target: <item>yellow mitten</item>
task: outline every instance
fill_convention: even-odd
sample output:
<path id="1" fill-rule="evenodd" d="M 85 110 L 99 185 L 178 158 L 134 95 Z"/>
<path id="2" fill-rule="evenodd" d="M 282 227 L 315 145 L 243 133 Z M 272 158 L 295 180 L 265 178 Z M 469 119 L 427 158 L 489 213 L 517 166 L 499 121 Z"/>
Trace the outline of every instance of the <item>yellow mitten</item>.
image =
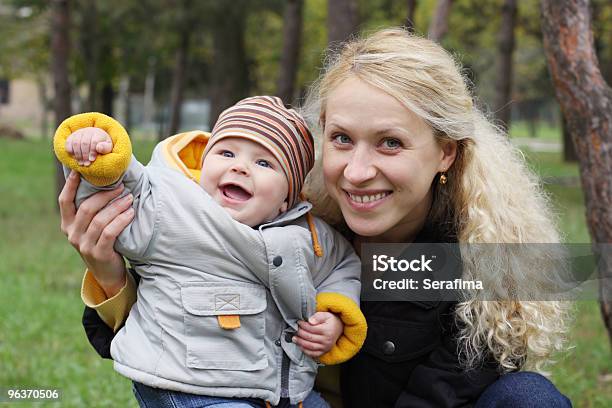
<path id="1" fill-rule="evenodd" d="M 343 295 L 336 293 L 319 293 L 316 298 L 318 312 L 330 312 L 338 315 L 344 323 L 344 331 L 332 349 L 328 352 L 320 357 L 319 361 L 327 365 L 338 364 L 348 360 L 354 356 L 361 348 L 365 340 L 367 332 L 367 323 L 358 305 L 351 299 Z"/>
<path id="2" fill-rule="evenodd" d="M 128 134 L 121 124 L 109 116 L 99 113 L 92 112 L 74 115 L 62 122 L 55 133 L 53 144 L 55 153 L 60 162 L 79 173 L 92 184 L 98 186 L 106 186 L 115 183 L 127 169 L 132 155 L 132 149 Z M 74 158 L 68 154 L 65 147 L 66 141 L 71 134 L 78 130 L 87 127 L 98 127 L 110 135 L 113 145 L 113 149 L 109 154 L 98 155 L 95 161 L 89 166 L 80 166 Z"/>

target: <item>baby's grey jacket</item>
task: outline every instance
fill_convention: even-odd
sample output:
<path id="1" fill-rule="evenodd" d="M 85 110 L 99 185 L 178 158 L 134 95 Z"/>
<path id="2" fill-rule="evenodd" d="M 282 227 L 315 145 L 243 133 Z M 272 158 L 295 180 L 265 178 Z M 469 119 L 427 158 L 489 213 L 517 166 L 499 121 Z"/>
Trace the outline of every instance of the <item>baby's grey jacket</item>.
<path id="1" fill-rule="evenodd" d="M 358 311 L 360 289 L 360 262 L 349 243 L 336 231 L 319 219 L 313 218 L 325 256 L 315 257 L 312 237 L 306 217 L 312 206 L 305 200 L 274 220 L 255 229 L 234 220 L 194 180 L 187 177 L 172 161 L 177 157 L 168 146 L 174 141 L 167 139 L 156 147 L 150 163 L 145 167 L 133 157 L 127 170 L 116 184 L 99 188 L 82 179 L 77 195 L 77 204 L 95 192 L 112 188 L 121 181 L 134 196 L 135 219 L 118 238 L 115 249 L 128 259 L 141 278 L 138 288 L 138 300 L 131 310 L 125 325 L 116 335 L 110 348 L 116 371 L 135 381 L 154 387 L 211 396 L 260 398 L 276 405 L 281 397 L 290 397 L 291 404 L 302 401 L 312 389 L 318 364 L 291 342 L 291 336 L 298 330 L 297 321 L 308 319 L 315 311 L 317 294 L 327 292 L 351 299 Z M 220 315 L 240 315 L 240 328 L 230 330 L 221 328 L 216 317 Z M 198 132 L 174 136 L 195 137 Z"/>

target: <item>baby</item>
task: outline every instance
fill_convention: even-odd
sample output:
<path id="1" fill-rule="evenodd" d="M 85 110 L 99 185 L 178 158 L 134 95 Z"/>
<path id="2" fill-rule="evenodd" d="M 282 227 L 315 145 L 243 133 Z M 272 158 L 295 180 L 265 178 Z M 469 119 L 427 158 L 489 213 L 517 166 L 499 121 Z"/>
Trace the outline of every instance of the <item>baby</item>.
<path id="1" fill-rule="evenodd" d="M 150 387 L 195 394 L 207 399 L 243 398 L 246 403 L 301 403 L 311 392 L 318 364 L 292 341 L 300 320 L 307 320 L 315 313 L 335 313 L 344 324 L 334 324 L 337 319 L 326 319 L 312 334 L 311 343 L 321 343 L 324 336 L 340 337 L 318 359 L 329 365 L 347 360 L 359 350 L 365 338 L 366 323 L 359 309 L 360 264 L 349 243 L 325 223 L 309 215 L 312 205 L 299 197 L 304 180 L 314 163 L 314 141 L 302 117 L 276 97 L 260 96 L 242 100 L 222 113 L 210 135 L 199 131 L 183 133 L 159 142 L 146 168 L 132 156 L 128 134 L 116 121 L 102 114 L 88 113 L 71 117 L 62 123 L 55 134 L 54 149 L 61 163 L 83 175 L 77 196 L 77 204 L 98 190 L 115 188 L 121 181 L 134 198 L 135 218 L 118 238 L 115 248 L 128 259 L 140 278 L 138 298 L 124 326 L 116 335 L 110 348 L 116 370 L 134 381 L 136 387 Z M 154 393 L 136 393 L 141 404 L 153 403 Z"/>

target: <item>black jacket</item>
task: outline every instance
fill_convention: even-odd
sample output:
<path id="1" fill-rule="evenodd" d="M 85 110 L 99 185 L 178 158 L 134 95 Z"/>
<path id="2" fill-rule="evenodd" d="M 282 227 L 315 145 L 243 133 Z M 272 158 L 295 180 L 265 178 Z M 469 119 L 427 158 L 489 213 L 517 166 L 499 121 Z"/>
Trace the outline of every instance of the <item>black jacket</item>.
<path id="1" fill-rule="evenodd" d="M 110 346 L 111 342 L 114 337 L 114 333 L 112 329 L 104 323 L 95 310 L 88 307 L 85 307 L 82 318 L 82 324 L 86 333 L 88 340 L 95 350 L 102 358 L 111 359 L 110 350 Z"/>
<path id="2" fill-rule="evenodd" d="M 461 407 L 473 405 L 481 393 L 499 377 L 495 364 L 491 363 L 483 367 L 466 372 L 460 368 L 458 361 L 456 334 L 453 312 L 455 304 L 448 302 L 363 302 L 362 307 L 368 323 L 368 334 L 364 346 L 358 355 L 341 367 L 341 390 L 345 407 Z"/>
<path id="3" fill-rule="evenodd" d="M 352 408 L 369 407 L 417 407 L 471 407 L 483 391 L 499 377 L 495 361 L 489 361 L 478 368 L 466 371 L 461 368 L 458 359 L 457 327 L 453 316 L 456 303 L 437 301 L 365 301 L 360 305 L 368 323 L 368 333 L 362 350 L 341 368 L 341 390 L 344 406 Z M 440 229 L 425 227 L 415 241 L 419 243 L 456 241 L 447 235 L 439 233 Z M 461 273 L 460 255 L 457 255 L 455 266 L 459 277 Z"/>

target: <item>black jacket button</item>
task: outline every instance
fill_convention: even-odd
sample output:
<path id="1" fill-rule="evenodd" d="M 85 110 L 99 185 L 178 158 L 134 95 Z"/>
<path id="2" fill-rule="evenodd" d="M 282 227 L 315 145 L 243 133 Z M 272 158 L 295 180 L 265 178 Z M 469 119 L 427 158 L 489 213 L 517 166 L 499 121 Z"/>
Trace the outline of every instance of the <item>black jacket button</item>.
<path id="1" fill-rule="evenodd" d="M 275 345 L 277 346 L 281 346 L 281 342 L 280 339 L 278 339 L 275 341 Z"/>
<path id="2" fill-rule="evenodd" d="M 394 353 L 395 349 L 395 344 L 391 341 L 385 341 L 382 346 L 383 352 L 386 355 L 391 355 Z"/>
<path id="3" fill-rule="evenodd" d="M 277 256 L 273 258 L 273 265 L 277 267 L 278 267 L 282 264 L 283 260 L 281 256 Z"/>

